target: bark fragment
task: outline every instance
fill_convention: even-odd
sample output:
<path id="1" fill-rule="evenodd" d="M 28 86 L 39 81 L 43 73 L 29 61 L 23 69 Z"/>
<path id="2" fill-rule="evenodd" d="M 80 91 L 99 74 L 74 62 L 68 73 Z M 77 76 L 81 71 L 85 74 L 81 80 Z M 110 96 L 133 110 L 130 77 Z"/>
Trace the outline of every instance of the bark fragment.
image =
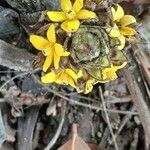
<path id="1" fill-rule="evenodd" d="M 4 66 L 5 67 L 9 67 L 7 68 L 13 69 L 17 71 L 28 71 L 32 70 L 32 63 L 34 55 L 33 55 L 26 50 L 24 49 L 18 48 L 10 44 L 9 44 L 2 40 L 0 40 L 0 65 Z"/>

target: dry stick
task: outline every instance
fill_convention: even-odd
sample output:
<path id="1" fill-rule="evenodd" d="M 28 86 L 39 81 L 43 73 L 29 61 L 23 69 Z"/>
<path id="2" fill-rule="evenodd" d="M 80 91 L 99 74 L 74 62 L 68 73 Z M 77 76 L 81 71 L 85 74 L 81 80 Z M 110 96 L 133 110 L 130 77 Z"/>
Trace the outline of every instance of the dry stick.
<path id="1" fill-rule="evenodd" d="M 8 70 L 6 71 L 0 71 L 0 73 L 11 73 L 14 72 L 12 73 L 18 72 L 20 71 L 12 70 Z"/>
<path id="2" fill-rule="evenodd" d="M 106 118 L 109 129 L 113 139 L 115 147 L 116 150 L 119 150 L 117 145 L 113 131 L 111 125 L 110 121 L 107 110 L 106 109 L 104 98 L 102 94 L 102 90 L 100 86 L 99 85 L 99 90 L 101 101 L 102 99 L 102 103 L 104 110 L 104 111 Z"/>
<path id="3" fill-rule="evenodd" d="M 98 100 L 99 99 L 93 98 L 91 98 L 83 96 L 76 92 L 74 93 L 68 93 L 70 94 L 66 93 L 63 95 L 75 98 L 83 99 L 88 101 L 89 102 L 97 102 L 98 103 L 97 99 Z M 76 94 L 77 94 L 77 95 L 76 96 Z"/>
<path id="4" fill-rule="evenodd" d="M 129 97 L 124 97 L 120 98 L 112 96 L 111 96 L 108 98 L 113 100 L 107 100 L 107 103 L 113 104 L 120 103 L 126 103 L 131 102 L 131 97 L 127 96 Z"/>
<path id="5" fill-rule="evenodd" d="M 64 100 L 63 104 L 62 113 L 62 117 L 57 130 L 54 136 L 47 146 L 43 149 L 45 150 L 50 150 L 56 142 L 60 134 L 64 123 L 65 117 L 65 108 L 66 104 Z"/>
<path id="6" fill-rule="evenodd" d="M 36 70 L 24 72 L 17 75 L 8 80 L 0 87 L 0 91 L 10 82 L 17 78 L 24 76 L 28 74 L 32 74 L 40 70 L 38 69 L 36 69 Z"/>
<path id="7" fill-rule="evenodd" d="M 31 72 L 25 72 L 21 73 L 15 76 L 8 80 L 0 87 L 0 91 L 10 82 L 19 77 L 29 74 Z"/>
<path id="8" fill-rule="evenodd" d="M 59 97 L 60 97 L 65 100 L 74 104 L 84 107 L 98 111 L 104 111 L 103 108 L 95 106 L 88 104 L 87 104 L 80 102 L 73 100 L 75 99 L 68 98 L 63 95 L 52 89 L 51 89 L 43 84 L 42 84 L 40 80 L 36 78 L 38 77 L 34 76 L 36 75 L 32 75 L 36 81 L 40 84 L 46 89 L 50 92 L 58 96 Z M 137 115 L 139 114 L 137 112 L 125 111 L 118 110 L 106 109 L 106 111 L 114 113 L 124 114 Z"/>
<path id="9" fill-rule="evenodd" d="M 44 88 L 48 90 L 49 92 L 53 93 L 58 96 L 64 99 L 65 100 L 80 106 L 85 107 L 99 111 L 104 111 L 103 108 L 98 107 L 90 105 L 91 104 L 85 104 L 81 102 L 76 101 L 72 99 L 70 99 L 57 92 L 43 85 L 37 78 L 37 77 L 34 76 L 34 77 L 38 82 L 39 83 L 43 86 L 44 86 Z M 25 75 L 30 73 L 32 74 L 33 73 L 36 73 L 34 72 L 39 71 L 37 70 L 39 69 L 35 70 L 32 72 L 25 72 L 15 76 L 6 82 L 0 87 L 0 91 L 10 82 L 17 78 Z M 105 109 L 109 112 L 116 113 L 124 114 L 137 115 L 139 114 L 137 112 L 125 111 L 117 110 Z"/>

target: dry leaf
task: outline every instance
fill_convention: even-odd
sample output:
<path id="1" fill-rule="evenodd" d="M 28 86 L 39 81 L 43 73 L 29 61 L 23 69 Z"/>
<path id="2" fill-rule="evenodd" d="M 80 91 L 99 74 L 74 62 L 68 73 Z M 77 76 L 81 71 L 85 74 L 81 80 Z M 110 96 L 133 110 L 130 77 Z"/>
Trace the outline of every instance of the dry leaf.
<path id="1" fill-rule="evenodd" d="M 91 150 L 87 144 L 82 140 L 83 139 L 79 137 L 77 133 L 77 127 L 74 123 L 72 129 L 72 138 L 58 149 L 59 150 Z"/>
<path id="2" fill-rule="evenodd" d="M 93 144 L 88 144 L 91 149 L 92 150 L 105 150 L 107 149 L 97 146 L 99 145 Z"/>

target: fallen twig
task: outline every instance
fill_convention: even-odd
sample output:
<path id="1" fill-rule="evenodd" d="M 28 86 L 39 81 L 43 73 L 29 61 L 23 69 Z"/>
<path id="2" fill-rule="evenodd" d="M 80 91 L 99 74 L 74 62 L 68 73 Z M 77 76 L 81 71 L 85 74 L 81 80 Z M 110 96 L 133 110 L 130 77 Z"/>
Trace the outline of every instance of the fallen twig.
<path id="1" fill-rule="evenodd" d="M 112 96 L 109 97 L 110 100 L 106 100 L 108 104 L 109 103 L 111 104 L 122 103 L 126 103 L 131 102 L 131 97 L 129 96 L 124 97 L 120 98 Z"/>
<path id="2" fill-rule="evenodd" d="M 118 148 L 118 146 L 116 142 L 115 138 L 111 125 L 110 121 L 107 110 L 106 111 L 106 107 L 104 99 L 102 92 L 102 90 L 100 86 L 99 85 L 99 90 L 100 96 L 104 110 L 104 111 L 106 118 L 109 129 L 114 143 L 115 147 L 116 150 L 120 150 Z"/>
<path id="3" fill-rule="evenodd" d="M 0 91 L 10 82 L 19 77 L 25 76 L 26 75 L 30 73 L 31 72 L 25 72 L 21 73 L 15 76 L 8 80 L 0 87 Z"/>
<path id="4" fill-rule="evenodd" d="M 83 103 L 70 98 L 66 97 L 60 93 L 48 87 L 44 84 L 42 84 L 40 80 L 38 79 L 37 78 L 34 74 L 33 76 L 34 78 L 39 84 L 43 85 L 43 87 L 49 91 L 50 92 L 56 95 L 57 96 L 62 98 L 62 99 L 67 101 L 71 103 L 70 104 L 74 105 L 74 104 L 84 107 L 95 110 L 98 112 L 99 111 L 104 111 L 104 109 L 100 107 L 95 106 L 90 104 Z M 108 112 L 116 113 L 125 114 L 138 115 L 138 114 L 137 112 L 125 111 L 118 110 L 106 109 Z"/>
<path id="5" fill-rule="evenodd" d="M 36 69 L 36 70 L 24 72 L 17 75 L 8 80 L 0 87 L 0 91 L 10 82 L 17 78 L 24 76 L 28 74 L 31 74 L 36 72 L 40 70 L 38 69 Z"/>

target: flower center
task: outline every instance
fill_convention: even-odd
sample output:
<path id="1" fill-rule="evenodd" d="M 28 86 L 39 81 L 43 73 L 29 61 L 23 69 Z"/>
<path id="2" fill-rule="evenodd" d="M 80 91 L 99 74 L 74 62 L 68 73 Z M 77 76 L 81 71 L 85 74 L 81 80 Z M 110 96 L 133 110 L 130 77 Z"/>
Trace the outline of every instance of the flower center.
<path id="1" fill-rule="evenodd" d="M 44 56 L 48 56 L 50 53 L 50 49 L 44 49 L 42 52 Z"/>
<path id="2" fill-rule="evenodd" d="M 66 15 L 68 19 L 71 19 L 75 18 L 76 14 L 74 10 L 70 10 L 66 12 Z"/>
<path id="3" fill-rule="evenodd" d="M 43 55 L 46 56 L 51 55 L 54 48 L 54 44 L 52 43 L 52 44 L 48 46 L 50 47 L 45 48 L 47 49 L 42 50 Z"/>

